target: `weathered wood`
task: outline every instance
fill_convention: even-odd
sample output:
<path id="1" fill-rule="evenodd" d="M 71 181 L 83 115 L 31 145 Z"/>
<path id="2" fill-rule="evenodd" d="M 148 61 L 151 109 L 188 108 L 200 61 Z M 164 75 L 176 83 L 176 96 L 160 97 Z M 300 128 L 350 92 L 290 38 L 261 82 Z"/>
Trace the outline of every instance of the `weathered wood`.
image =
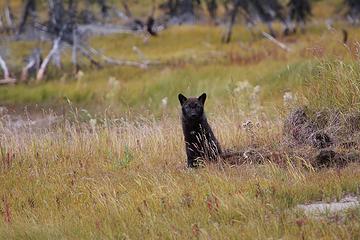
<path id="1" fill-rule="evenodd" d="M 10 78 L 6 79 L 0 80 L 0 85 L 15 84 L 16 83 L 16 79 L 12 78 Z"/>
<path id="2" fill-rule="evenodd" d="M 54 41 L 53 46 L 49 53 L 44 60 L 41 65 L 39 70 L 37 74 L 36 81 L 38 83 L 42 81 L 46 70 L 49 63 L 54 54 L 59 50 L 61 39 L 61 37 L 59 37 L 55 40 Z"/>
<path id="3" fill-rule="evenodd" d="M 4 24 L 1 14 L 0 15 L 0 30 L 2 30 L 4 28 Z"/>
<path id="4" fill-rule="evenodd" d="M 222 39 L 222 42 L 225 43 L 229 43 L 231 40 L 232 33 L 233 27 L 235 23 L 237 15 L 239 11 L 240 3 L 240 1 L 234 1 L 234 5 L 232 11 L 231 10 L 230 20 L 226 29 L 226 31 Z"/>
<path id="5" fill-rule="evenodd" d="M 137 46 L 133 46 L 132 50 L 133 48 L 133 50 L 138 56 L 141 61 L 142 63 L 143 61 L 143 63 L 148 65 L 150 62 L 148 59 L 147 60 L 144 54 Z"/>
<path id="6" fill-rule="evenodd" d="M 348 40 L 349 36 L 348 31 L 346 29 L 342 29 L 343 39 L 343 44 L 347 45 L 348 44 Z"/>
<path id="7" fill-rule="evenodd" d="M 289 52 L 291 51 L 291 49 L 283 43 L 277 40 L 272 36 L 269 34 L 265 32 L 262 32 L 262 35 L 277 46 L 286 51 Z"/>
<path id="8" fill-rule="evenodd" d="M 12 13 L 10 7 L 7 5 L 6 4 L 4 11 L 5 18 L 7 23 L 7 25 L 9 28 L 13 28 L 15 24 L 14 25 L 14 21 Z"/>
<path id="9" fill-rule="evenodd" d="M 2 68 L 4 76 L 4 79 L 0 80 L 0 85 L 11 84 L 12 84 L 16 83 L 16 79 L 10 77 L 10 73 L 6 64 L 5 60 L 0 56 L 0 67 Z"/>
<path id="10" fill-rule="evenodd" d="M 72 57 L 73 71 L 74 75 L 77 74 L 80 69 L 80 67 L 77 60 L 78 43 L 78 38 L 77 33 L 74 29 L 73 34 L 73 38 L 72 53 Z"/>
<path id="11" fill-rule="evenodd" d="M 101 53 L 95 49 L 90 47 L 88 47 L 88 49 L 93 55 L 97 55 L 98 56 L 105 62 L 109 64 L 123 66 L 128 66 L 137 67 L 145 69 L 148 67 L 149 63 L 150 62 L 138 62 L 126 60 L 121 60 L 112 58 L 105 55 Z"/>
<path id="12" fill-rule="evenodd" d="M 207 10 L 212 21 L 215 21 L 217 16 L 217 11 L 218 7 L 217 2 L 216 0 L 206 0 L 206 4 Z"/>
<path id="13" fill-rule="evenodd" d="M 132 18 L 132 14 L 129 7 L 128 6 L 126 2 L 127 1 L 122 1 L 123 9 L 124 7 L 125 14 L 128 18 Z"/>
<path id="14" fill-rule="evenodd" d="M 21 79 L 19 79 L 23 82 L 27 80 L 28 79 L 29 71 L 31 68 L 35 66 L 36 62 L 34 59 L 31 59 L 27 65 L 22 69 Z"/>
<path id="15" fill-rule="evenodd" d="M 21 34 L 24 31 L 25 27 L 26 24 L 29 17 L 30 16 L 34 17 L 35 16 L 36 6 L 36 1 L 34 0 L 26 0 L 22 14 L 21 19 L 19 25 L 17 34 Z"/>
<path id="16" fill-rule="evenodd" d="M 0 67 L 1 67 L 3 71 L 4 77 L 5 80 L 10 78 L 10 74 L 6 63 L 4 59 L 0 56 Z"/>

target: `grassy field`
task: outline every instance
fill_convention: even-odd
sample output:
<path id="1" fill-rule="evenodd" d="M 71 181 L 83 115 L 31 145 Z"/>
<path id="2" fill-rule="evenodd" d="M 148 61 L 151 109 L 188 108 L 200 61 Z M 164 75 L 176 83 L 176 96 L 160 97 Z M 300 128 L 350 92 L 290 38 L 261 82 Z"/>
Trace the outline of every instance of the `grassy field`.
<path id="1" fill-rule="evenodd" d="M 8 109 L 0 112 L 0 239 L 356 239 L 360 238 L 360 207 L 337 213 L 325 213 L 319 216 L 308 216 L 296 205 L 318 201 L 330 202 L 348 195 L 359 196 L 360 165 L 354 162 L 344 168 L 314 169 L 301 153 L 315 150 L 302 146 L 298 150 L 300 154 L 292 154 L 284 136 L 283 121 L 295 107 L 306 106 L 312 118 L 325 111 L 344 119 L 350 114 L 358 114 L 360 99 L 359 30 L 343 23 L 336 24 L 334 29 L 328 30 L 321 20 L 314 19 L 306 34 L 278 38 L 291 49 L 288 53 L 257 34 L 253 37 L 248 30 L 240 26 L 236 28 L 233 42 L 227 46 L 220 43 L 222 28 L 210 26 L 190 26 L 172 27 L 145 42 L 141 36 L 125 35 L 113 35 L 90 38 L 89 43 L 113 58 L 139 60 L 132 48 L 136 45 L 148 59 L 159 63 L 146 69 L 109 66 L 92 70 L 84 60 L 81 76 L 71 76 L 70 55 L 66 53 L 63 71 L 50 71 L 45 82 L 0 87 L 0 104 Z M 242 150 L 262 148 L 274 153 L 281 153 L 281 164 L 275 161 L 237 166 L 214 164 L 195 170 L 187 169 L 177 96 L 181 92 L 187 95 L 199 95 L 205 91 L 208 95 L 206 109 L 209 121 L 224 149 Z M 13 57 L 10 62 L 11 68 L 20 70 L 22 56 L 26 56 L 28 47 L 37 45 L 31 42 L 6 42 Z M 325 13 L 334 8 L 336 1 L 330 3 L 318 2 L 314 12 L 326 19 Z M 49 118 L 49 109 L 53 109 L 56 120 L 54 124 L 30 121 L 41 118 Z M 348 45 L 343 45 L 341 30 L 345 26 L 349 32 L 350 39 Z M 18 115 L 27 116 L 29 120 L 13 123 L 7 119 Z M 359 143 L 359 132 L 344 137 Z M 243 124 L 251 121 L 255 127 L 249 129 Z M 329 131 L 339 126 L 328 126 Z"/>
<path id="2" fill-rule="evenodd" d="M 169 97 L 171 107 L 177 106 L 176 96 L 180 90 L 187 94 L 198 94 L 202 91 L 208 92 L 214 101 L 221 96 L 221 102 L 230 101 L 232 88 L 240 82 L 248 82 L 254 86 L 258 85 L 262 88 L 261 99 L 264 103 L 274 101 L 279 104 L 285 90 L 300 90 L 305 87 L 303 83 L 311 81 L 315 78 L 322 78 L 322 74 L 313 76 L 313 71 L 324 71 L 328 74 L 326 67 L 343 68 L 357 59 L 357 39 L 359 34 L 356 28 L 349 30 L 352 41 L 349 46 L 344 46 L 341 42 L 342 37 L 340 32 L 335 31 L 327 31 L 322 27 L 312 27 L 307 35 L 293 36 L 282 40 L 290 46 L 292 51 L 287 53 L 272 43 L 258 36 L 258 40 L 252 41 L 249 33 L 244 28 L 237 31 L 234 42 L 228 45 L 220 45 L 221 32 L 219 28 L 197 26 L 193 27 L 184 27 L 167 29 L 159 38 L 150 39 L 149 43 L 144 43 L 141 37 L 120 35 L 97 37 L 91 41 L 93 46 L 100 49 L 107 54 L 116 58 L 137 60 L 137 55 L 131 51 L 133 46 L 138 46 L 149 60 L 159 62 L 159 64 L 149 69 L 139 69 L 123 67 L 109 66 L 102 69 L 91 69 L 84 61 L 83 76 L 76 78 L 71 75 L 71 67 L 65 64 L 63 72 L 55 71 L 50 72 L 46 83 L 39 85 L 35 84 L 4 87 L 0 88 L 0 101 L 6 104 L 41 104 L 56 105 L 66 97 L 72 101 L 82 105 L 112 105 L 119 110 L 140 107 L 145 105 L 152 110 L 156 110 L 164 97 Z M 24 49 L 30 44 L 16 42 L 10 44 L 10 52 L 16 52 L 16 59 L 21 59 L 30 53 L 15 51 L 19 46 Z M 15 69 L 20 63 L 12 63 Z M 338 65 L 343 62 L 346 66 Z"/>

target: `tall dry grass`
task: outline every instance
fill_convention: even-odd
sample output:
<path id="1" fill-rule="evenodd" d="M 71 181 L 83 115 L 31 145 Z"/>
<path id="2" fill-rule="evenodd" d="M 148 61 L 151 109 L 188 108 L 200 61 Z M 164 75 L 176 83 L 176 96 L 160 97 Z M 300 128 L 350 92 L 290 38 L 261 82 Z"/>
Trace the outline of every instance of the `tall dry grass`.
<path id="1" fill-rule="evenodd" d="M 90 239 L 160 239 L 224 239 L 254 239 L 276 238 L 297 239 L 305 236 L 311 238 L 356 238 L 360 228 L 359 222 L 360 214 L 359 210 L 351 210 L 338 219 L 329 213 L 320 220 L 306 216 L 295 208 L 297 204 L 317 200 L 331 200 L 349 193 L 358 193 L 358 183 L 360 179 L 360 172 L 356 166 L 340 170 L 326 170 L 319 172 L 304 169 L 289 158 L 286 166 L 280 167 L 270 162 L 262 165 L 245 165 L 236 167 L 213 165 L 198 170 L 186 169 L 185 164 L 185 151 L 178 117 L 165 116 L 159 120 L 140 118 L 131 121 L 124 119 L 95 121 L 83 122 L 59 118 L 55 126 L 44 128 L 11 126 L 4 122 L 1 131 L 0 205 L 1 209 L 0 238 L 5 239 Z M 269 119 L 249 116 L 224 111 L 220 116 L 209 114 L 209 120 L 223 145 L 227 147 L 245 148 L 251 146 L 271 146 L 275 149 L 280 147 L 281 125 Z M 244 121 L 253 121 L 254 127 L 249 129 Z"/>
<path id="2" fill-rule="evenodd" d="M 325 26 L 313 23 L 306 34 L 280 39 L 293 50 L 287 54 L 265 39 L 255 38 L 245 29 L 235 28 L 234 43 L 227 46 L 220 45 L 220 29 L 201 26 L 172 28 L 146 43 L 137 37 L 116 35 L 92 39 L 91 44 L 113 57 L 136 59 L 136 55 L 131 51 L 133 45 L 137 45 L 149 59 L 163 61 L 162 67 L 145 70 L 110 67 L 95 71 L 84 66 L 84 77 L 75 80 L 69 75 L 49 77 L 49 81 L 38 86 L 19 85 L 0 88 L 1 102 L 22 107 L 28 104 L 48 104 L 62 109 L 64 96 L 76 103 L 98 107 L 90 111 L 78 110 L 71 105 L 71 111 L 51 119 L 52 125 L 45 121 L 20 120 L 16 122 L 0 117 L 0 239 L 356 239 L 360 238 L 360 212 L 358 208 L 339 213 L 325 213 L 317 217 L 307 216 L 295 206 L 300 203 L 337 200 L 348 194 L 359 195 L 360 169 L 356 162 L 343 169 L 325 169 L 318 171 L 302 165 L 309 160 L 302 157 L 301 151 L 309 151 L 310 147 L 298 149 L 299 155 L 281 154 L 283 165 L 270 162 L 232 166 L 214 164 L 195 170 L 187 169 L 176 96 L 180 91 L 189 96 L 208 92 L 209 98 L 206 107 L 210 124 L 225 149 L 245 150 L 262 148 L 273 152 L 289 150 L 283 135 L 283 120 L 294 107 L 307 105 L 314 119 L 318 112 L 334 113 L 344 117 L 350 113 L 357 113 L 359 100 L 358 30 L 350 28 L 350 46 L 342 45 L 340 32 L 324 30 Z M 315 11 L 324 17 L 333 4 L 317 3 Z M 9 43 L 12 49 L 23 49 L 24 43 Z M 325 129 L 338 134 L 337 125 L 328 125 Z M 118 116 L 100 117 L 115 108 Z M 14 50 L 19 60 L 28 53 Z M 17 68 L 20 62 L 11 64 Z"/>

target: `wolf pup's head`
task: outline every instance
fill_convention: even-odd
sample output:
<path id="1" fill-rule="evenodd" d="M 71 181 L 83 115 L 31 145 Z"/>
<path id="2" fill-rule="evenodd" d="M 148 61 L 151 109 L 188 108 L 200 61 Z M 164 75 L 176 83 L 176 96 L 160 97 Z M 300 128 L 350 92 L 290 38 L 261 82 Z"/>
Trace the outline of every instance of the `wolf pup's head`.
<path id="1" fill-rule="evenodd" d="M 201 120 L 203 118 L 204 112 L 204 106 L 207 95 L 204 92 L 200 97 L 196 98 L 197 97 L 192 97 L 188 98 L 181 94 L 177 95 L 180 102 L 182 109 L 183 117 L 186 119 L 193 121 Z"/>

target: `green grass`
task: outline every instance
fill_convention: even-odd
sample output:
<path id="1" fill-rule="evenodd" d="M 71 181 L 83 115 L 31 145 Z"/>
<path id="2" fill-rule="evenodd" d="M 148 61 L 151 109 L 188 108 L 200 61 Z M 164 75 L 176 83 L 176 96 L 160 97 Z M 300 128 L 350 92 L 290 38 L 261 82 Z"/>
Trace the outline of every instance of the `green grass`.
<path id="1" fill-rule="evenodd" d="M 135 110 L 145 105 L 153 111 L 160 111 L 160 104 L 162 98 L 167 97 L 171 99 L 170 106 L 176 106 L 175 101 L 178 92 L 194 95 L 207 91 L 210 95 L 229 102 L 229 86 L 238 82 L 247 81 L 255 86 L 259 85 L 262 89 L 261 99 L 264 104 L 280 105 L 284 91 L 300 89 L 305 79 L 312 74 L 311 69 L 325 61 L 336 59 L 346 62 L 352 62 L 356 57 L 356 41 L 351 42 L 350 51 L 339 42 L 341 38 L 339 33 L 329 32 L 323 29 L 321 35 L 315 30 L 310 29 L 308 35 L 287 38 L 279 40 L 287 42 L 293 52 L 287 53 L 264 39 L 259 39 L 249 43 L 246 39 L 249 34 L 245 29 L 238 29 L 234 38 L 245 38 L 240 42 L 234 42 L 229 45 L 222 45 L 219 40 L 220 33 L 219 29 L 206 27 L 174 27 L 162 33 L 158 38 L 150 39 L 148 43 L 143 43 L 140 37 L 121 35 L 98 37 L 91 41 L 93 46 L 102 50 L 106 54 L 115 58 L 138 60 L 136 54 L 131 50 L 134 45 L 139 47 L 147 58 L 161 62 L 159 66 L 151 67 L 147 70 L 124 67 L 109 66 L 102 69 L 92 69 L 83 64 L 83 77 L 77 80 L 70 74 L 63 74 L 59 71 L 51 71 L 45 84 L 27 86 L 22 84 L 0 88 L 0 101 L 6 104 L 39 104 L 56 105 L 65 97 L 82 106 L 101 105 L 105 107 L 111 105 L 116 105 L 119 110 L 130 107 Z M 63 72 L 71 72 L 71 67 L 68 63 L 70 53 L 66 53 Z M 11 43 L 12 51 L 25 43 Z M 355 29 L 350 31 L 350 35 L 355 39 L 358 34 Z M 19 60 L 28 53 L 16 52 Z M 12 63 L 16 68 L 20 63 Z"/>

